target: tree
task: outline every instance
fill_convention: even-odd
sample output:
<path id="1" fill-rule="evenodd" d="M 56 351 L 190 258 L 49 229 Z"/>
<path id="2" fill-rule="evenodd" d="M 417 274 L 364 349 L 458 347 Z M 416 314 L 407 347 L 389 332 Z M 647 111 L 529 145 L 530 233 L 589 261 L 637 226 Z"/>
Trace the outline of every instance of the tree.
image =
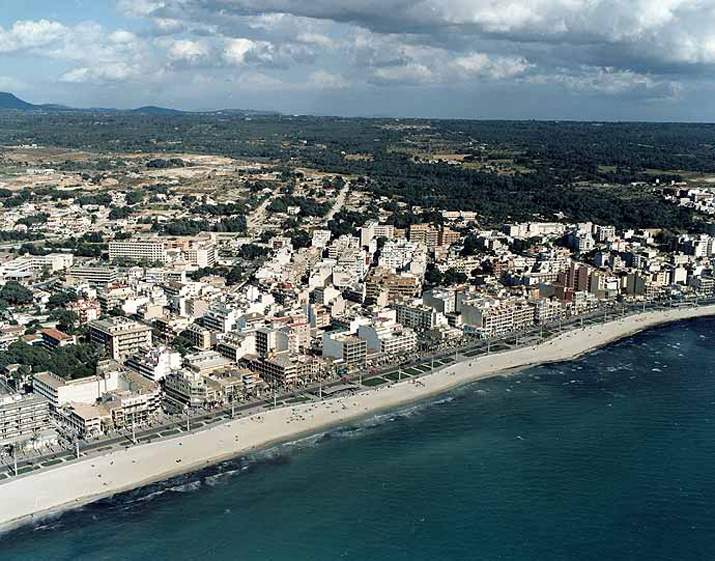
<path id="1" fill-rule="evenodd" d="M 7 301 L 10 305 L 24 305 L 32 303 L 33 299 L 33 292 L 16 281 L 8 281 L 0 291 L 0 299 Z"/>
<path id="2" fill-rule="evenodd" d="M 466 282 L 468 278 L 466 274 L 455 270 L 450 268 L 445 272 L 444 276 L 444 280 L 445 284 L 449 285 L 458 284 L 462 284 Z"/>
<path id="3" fill-rule="evenodd" d="M 306 231 L 301 229 L 289 233 L 288 236 L 291 240 L 294 247 L 296 249 L 307 247 L 311 246 L 312 240 L 310 234 Z"/>
<path id="4" fill-rule="evenodd" d="M 433 264 L 429 264 L 424 277 L 425 286 L 430 288 L 438 286 L 442 284 L 444 279 L 444 276 L 440 270 L 436 268 Z"/>
<path id="5" fill-rule="evenodd" d="M 264 256 L 269 253 L 269 249 L 253 244 L 245 244 L 240 247 L 239 253 L 242 258 L 248 260 L 253 260 Z"/>
<path id="6" fill-rule="evenodd" d="M 76 328 L 79 322 L 79 315 L 72 311 L 63 309 L 54 309 L 49 315 L 50 319 L 57 322 L 57 328 L 61 331 L 65 332 L 69 334 L 73 334 L 76 332 Z"/>
<path id="7" fill-rule="evenodd" d="M 103 348 L 93 344 L 81 344 L 59 347 L 52 351 L 20 341 L 11 344 L 6 351 L 0 353 L 0 368 L 12 364 L 18 364 L 25 365 L 31 368 L 33 372 L 50 371 L 65 379 L 75 379 L 85 377 L 94 374 L 97 363 L 104 354 Z"/>
<path id="8" fill-rule="evenodd" d="M 227 285 L 234 285 L 239 283 L 243 278 L 244 270 L 239 266 L 234 266 L 230 270 L 226 276 L 226 281 Z"/>
<path id="9" fill-rule="evenodd" d="M 171 341 L 170 346 L 179 353 L 183 356 L 187 355 L 193 348 L 193 344 L 191 338 L 188 336 L 186 331 L 181 333 Z"/>
<path id="10" fill-rule="evenodd" d="M 48 300 L 47 305 L 49 309 L 53 310 L 57 308 L 61 308 L 65 307 L 68 303 L 78 301 L 78 295 L 73 290 L 67 290 L 69 291 L 64 291 L 53 294 Z"/>
<path id="11" fill-rule="evenodd" d="M 125 199 L 127 205 L 132 205 L 140 203 L 144 200 L 144 194 L 139 191 L 132 191 L 126 194 Z"/>

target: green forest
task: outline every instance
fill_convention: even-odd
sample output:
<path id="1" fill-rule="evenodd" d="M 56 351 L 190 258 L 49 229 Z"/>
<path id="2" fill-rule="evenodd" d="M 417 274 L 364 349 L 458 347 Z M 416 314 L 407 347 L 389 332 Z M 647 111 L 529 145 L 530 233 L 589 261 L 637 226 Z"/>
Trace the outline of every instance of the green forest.
<path id="1" fill-rule="evenodd" d="M 415 205 L 442 210 L 476 210 L 484 226 L 538 217 L 549 220 L 562 213 L 572 220 L 610 223 L 622 227 L 658 227 L 687 230 L 698 227 L 692 212 L 670 205 L 652 192 L 656 178 L 664 182 L 680 179 L 682 173 L 715 173 L 715 125 L 701 124 L 601 123 L 575 122 L 403 120 L 314 117 L 214 115 L 139 115 L 110 113 L 29 113 L 0 111 L 0 144 L 9 145 L 33 143 L 106 153 L 167 153 L 166 162 L 178 162 L 171 153 L 204 153 L 305 166 L 328 173 L 348 174 L 357 177 L 362 189 Z M 285 197 L 274 202 L 271 210 L 279 211 L 295 203 L 305 215 L 322 215 L 326 210 L 308 200 Z M 456 153 L 475 166 L 424 161 L 423 153 Z M 190 232 L 202 225 L 183 223 L 161 228 L 162 233 L 175 234 Z M 244 225 L 224 222 L 219 231 L 241 231 Z M 512 170 L 502 174 L 489 167 L 507 161 Z M 205 208 L 209 214 L 223 215 L 226 208 Z"/>

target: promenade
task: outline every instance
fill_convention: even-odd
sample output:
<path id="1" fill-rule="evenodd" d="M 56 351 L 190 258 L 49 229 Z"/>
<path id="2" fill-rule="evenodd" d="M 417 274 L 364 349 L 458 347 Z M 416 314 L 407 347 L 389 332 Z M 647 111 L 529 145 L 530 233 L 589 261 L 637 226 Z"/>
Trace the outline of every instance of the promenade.
<path id="1" fill-rule="evenodd" d="M 107 450 L 95 449 L 75 460 L 70 460 L 0 481 L 0 528 L 22 523 L 42 515 L 79 505 L 224 460 L 274 443 L 295 439 L 305 435 L 447 391 L 459 385 L 537 364 L 568 360 L 632 334 L 664 323 L 697 317 L 715 315 L 715 305 L 661 309 L 629 315 L 611 314 L 611 321 L 596 321 L 544 339 L 529 337 L 516 347 L 486 354 L 466 352 L 455 362 L 440 356 L 431 372 L 432 361 L 397 371 L 393 368 L 363 381 L 361 391 L 323 400 L 313 398 L 278 407 L 244 411 L 242 417 L 231 420 L 226 414 L 193 430 L 176 432 L 158 439 L 132 444 L 108 446 Z"/>

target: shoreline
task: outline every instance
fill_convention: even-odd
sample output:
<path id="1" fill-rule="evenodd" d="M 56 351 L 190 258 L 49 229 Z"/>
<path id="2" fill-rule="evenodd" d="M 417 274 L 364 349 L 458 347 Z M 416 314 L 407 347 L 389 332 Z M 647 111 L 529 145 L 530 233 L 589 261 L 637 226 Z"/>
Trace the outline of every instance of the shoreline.
<path id="1" fill-rule="evenodd" d="M 651 311 L 615 319 L 607 323 L 574 329 L 537 345 L 474 358 L 466 358 L 416 379 L 410 378 L 398 383 L 375 387 L 361 393 L 270 410 L 251 416 L 215 424 L 194 433 L 183 434 L 156 442 L 142 444 L 71 462 L 34 474 L 4 482 L 0 487 L 0 531 L 6 531 L 41 518 L 48 517 L 123 492 L 200 469 L 261 449 L 307 436 L 327 429 L 441 394 L 462 385 L 497 376 L 507 375 L 534 366 L 573 360 L 615 342 L 651 328 L 678 321 L 715 315 L 715 305 L 702 307 Z"/>

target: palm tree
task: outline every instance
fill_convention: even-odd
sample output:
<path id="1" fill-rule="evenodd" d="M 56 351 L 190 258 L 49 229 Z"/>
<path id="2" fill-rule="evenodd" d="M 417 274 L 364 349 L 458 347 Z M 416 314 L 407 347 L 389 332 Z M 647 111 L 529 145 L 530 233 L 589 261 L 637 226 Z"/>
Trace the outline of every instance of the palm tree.
<path id="1" fill-rule="evenodd" d="M 13 455 L 13 461 L 14 473 L 16 477 L 18 475 L 17 460 L 17 444 L 12 443 L 5 445 L 5 452 L 9 455 Z"/>

